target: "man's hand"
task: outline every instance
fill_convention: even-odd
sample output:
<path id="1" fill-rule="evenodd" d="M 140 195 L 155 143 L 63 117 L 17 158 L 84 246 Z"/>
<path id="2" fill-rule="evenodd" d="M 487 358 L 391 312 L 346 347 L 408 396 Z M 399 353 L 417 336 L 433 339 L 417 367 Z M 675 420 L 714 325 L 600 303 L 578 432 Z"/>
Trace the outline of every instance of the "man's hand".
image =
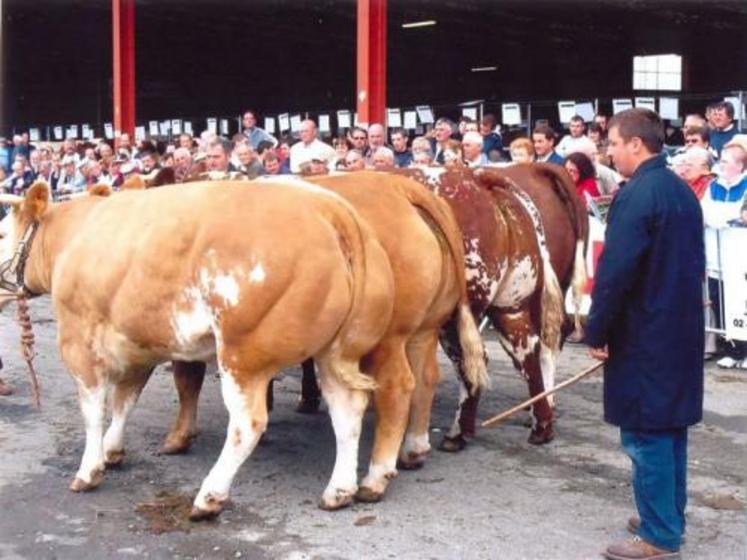
<path id="1" fill-rule="evenodd" d="M 609 356 L 607 345 L 601 348 L 594 348 L 590 347 L 588 350 L 591 357 L 597 360 L 602 361 L 606 361 Z"/>

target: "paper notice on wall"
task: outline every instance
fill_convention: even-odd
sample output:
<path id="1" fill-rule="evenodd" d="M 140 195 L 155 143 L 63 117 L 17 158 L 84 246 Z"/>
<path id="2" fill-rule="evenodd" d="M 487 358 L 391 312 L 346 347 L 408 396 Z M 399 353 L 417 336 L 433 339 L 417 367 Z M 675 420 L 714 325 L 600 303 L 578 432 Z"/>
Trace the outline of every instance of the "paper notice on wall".
<path id="1" fill-rule="evenodd" d="M 29 129 L 29 138 L 31 142 L 39 142 L 40 140 L 40 133 L 38 128 L 33 128 Z"/>
<path id="2" fill-rule="evenodd" d="M 92 131 L 89 124 L 83 124 L 81 127 L 81 134 L 82 138 L 87 139 L 92 138 Z"/>
<path id="3" fill-rule="evenodd" d="M 220 119 L 220 131 L 221 135 L 225 137 L 228 136 L 229 132 L 229 123 L 228 119 Z"/>
<path id="4" fill-rule="evenodd" d="M 402 116 L 400 108 L 387 108 L 387 127 L 396 128 L 402 127 Z"/>
<path id="5" fill-rule="evenodd" d="M 148 131 L 150 135 L 151 136 L 157 136 L 159 132 L 158 125 L 158 121 L 149 121 L 148 127 Z"/>
<path id="6" fill-rule="evenodd" d="M 113 139 L 114 138 L 113 127 L 112 123 L 105 123 L 104 126 L 104 130 L 105 138 L 109 139 Z"/>
<path id="7" fill-rule="evenodd" d="M 185 133 L 191 135 L 189 136 L 193 136 L 193 126 L 191 122 L 192 121 L 184 121 L 183 124 L 183 128 Z"/>
<path id="8" fill-rule="evenodd" d="M 632 108 L 633 104 L 631 99 L 613 99 L 613 114 L 616 114 L 625 110 Z"/>
<path id="9" fill-rule="evenodd" d="M 588 123 L 593 122 L 595 114 L 595 110 L 593 102 L 581 102 L 575 104 L 575 113 L 583 118 L 584 122 Z"/>
<path id="10" fill-rule="evenodd" d="M 282 132 L 290 130 L 290 117 L 289 113 L 279 114 L 278 118 L 279 126 L 279 130 Z"/>
<path id="11" fill-rule="evenodd" d="M 656 108 L 655 98 L 651 97 L 635 97 L 635 107 L 638 108 L 647 109 L 651 110 L 655 112 Z"/>
<path id="12" fill-rule="evenodd" d="M 167 121 L 161 121 L 159 124 L 159 132 L 160 136 L 164 136 L 165 137 L 169 135 L 170 127 L 170 120 L 165 120 Z"/>
<path id="13" fill-rule="evenodd" d="M 351 118 L 350 111 L 346 110 L 338 110 L 337 113 L 338 129 L 347 129 L 351 128 Z"/>
<path id="14" fill-rule="evenodd" d="M 330 116 L 327 114 L 320 114 L 318 117 L 318 121 L 319 129 L 321 133 L 327 133 L 331 132 L 330 120 Z"/>
<path id="15" fill-rule="evenodd" d="M 560 122 L 564 124 L 569 123 L 571 118 L 576 115 L 576 104 L 575 100 L 568 100 L 564 101 L 560 101 L 557 103 Z"/>
<path id="16" fill-rule="evenodd" d="M 434 123 L 434 119 L 433 112 L 430 106 L 426 105 L 422 106 L 416 106 L 416 111 L 419 119 L 421 123 L 426 124 Z"/>
<path id="17" fill-rule="evenodd" d="M 207 131 L 213 134 L 217 134 L 217 128 L 218 124 L 217 122 L 217 118 L 208 118 L 206 122 L 207 124 Z"/>
<path id="18" fill-rule="evenodd" d="M 145 126 L 137 126 L 135 130 L 135 141 L 138 142 L 144 140 L 146 136 L 146 130 Z"/>
<path id="19" fill-rule="evenodd" d="M 55 126 L 53 129 L 54 139 L 57 140 L 62 140 L 63 138 L 63 127 L 61 126 Z"/>
<path id="20" fill-rule="evenodd" d="M 520 105 L 516 103 L 503 103 L 502 106 L 502 124 L 508 126 L 517 125 L 521 125 L 521 114 Z"/>
<path id="21" fill-rule="evenodd" d="M 662 119 L 674 120 L 679 118 L 679 102 L 678 98 L 662 97 L 659 100 L 659 114 Z"/>
<path id="22" fill-rule="evenodd" d="M 417 113 L 414 111 L 404 111 L 404 128 L 409 130 L 413 130 L 417 128 Z"/>
<path id="23" fill-rule="evenodd" d="M 291 116 L 290 120 L 290 124 L 291 132 L 299 132 L 301 127 L 301 118 L 300 114 L 296 114 Z"/>
<path id="24" fill-rule="evenodd" d="M 181 120 L 177 119 L 172 119 L 171 122 L 171 128 L 172 134 L 176 135 L 180 135 L 182 132 L 182 125 Z"/>
<path id="25" fill-rule="evenodd" d="M 359 120 L 359 115 L 356 111 L 353 115 L 353 122 L 355 127 L 362 126 L 363 128 L 367 128 L 367 123 L 361 123 Z"/>
<path id="26" fill-rule="evenodd" d="M 478 118 L 478 108 L 476 107 L 463 107 L 462 110 L 462 116 L 476 121 Z"/>
<path id="27" fill-rule="evenodd" d="M 275 121 L 274 117 L 265 117 L 264 120 L 264 130 L 270 134 L 274 134 L 275 132 Z"/>

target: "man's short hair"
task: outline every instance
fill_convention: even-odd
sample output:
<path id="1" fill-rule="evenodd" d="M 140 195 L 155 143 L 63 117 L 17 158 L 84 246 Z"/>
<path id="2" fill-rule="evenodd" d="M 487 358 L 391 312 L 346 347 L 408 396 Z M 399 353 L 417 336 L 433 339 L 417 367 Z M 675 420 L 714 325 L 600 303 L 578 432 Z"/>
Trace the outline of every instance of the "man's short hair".
<path id="1" fill-rule="evenodd" d="M 537 124 L 533 130 L 533 134 L 540 134 L 544 136 L 547 140 L 551 140 L 555 142 L 557 137 L 555 131 L 552 127 L 547 124 Z"/>
<path id="2" fill-rule="evenodd" d="M 462 143 L 476 144 L 483 147 L 484 141 L 482 135 L 477 132 L 469 131 L 464 134 L 462 139 Z"/>
<path id="3" fill-rule="evenodd" d="M 209 142 L 208 146 L 209 148 L 220 147 L 228 158 L 232 151 L 232 146 L 231 142 L 227 139 L 222 137 L 217 137 Z"/>
<path id="4" fill-rule="evenodd" d="M 613 116 L 608 126 L 609 129 L 617 128 L 618 133 L 627 144 L 633 137 L 639 137 L 648 150 L 653 154 L 659 153 L 662 149 L 664 142 L 664 129 L 662 121 L 658 114 L 650 109 L 638 108 L 631 108 L 618 113 Z"/>
<path id="5" fill-rule="evenodd" d="M 732 103 L 728 101 L 721 101 L 713 105 L 713 110 L 723 110 L 730 119 L 734 120 L 735 111 L 734 107 Z"/>
<path id="6" fill-rule="evenodd" d="M 441 117 L 436 120 L 436 121 L 434 126 L 443 125 L 447 125 L 453 132 L 455 128 L 453 122 L 449 119 L 445 117 Z"/>
<path id="7" fill-rule="evenodd" d="M 408 133 L 403 128 L 397 127 L 399 128 L 394 128 L 390 130 L 390 137 L 396 134 L 402 135 L 402 136 L 406 138 L 408 137 Z"/>
<path id="8" fill-rule="evenodd" d="M 497 120 L 494 114 L 490 113 L 484 115 L 481 121 L 481 124 L 485 126 L 489 126 L 491 130 L 496 126 Z"/>
<path id="9" fill-rule="evenodd" d="M 576 114 L 570 118 L 570 122 L 580 122 L 581 124 L 585 124 L 584 118 L 579 115 Z"/>
<path id="10" fill-rule="evenodd" d="M 710 139 L 710 134 L 708 128 L 704 126 L 692 126 L 685 129 L 684 133 L 686 137 L 696 135 L 700 137 L 703 142 L 709 143 Z"/>

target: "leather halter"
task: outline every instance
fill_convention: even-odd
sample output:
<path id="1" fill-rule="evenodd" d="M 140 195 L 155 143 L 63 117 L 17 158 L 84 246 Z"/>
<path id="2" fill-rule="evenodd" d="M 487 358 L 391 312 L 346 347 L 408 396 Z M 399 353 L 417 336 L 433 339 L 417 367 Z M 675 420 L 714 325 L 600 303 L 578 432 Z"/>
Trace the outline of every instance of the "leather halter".
<path id="1" fill-rule="evenodd" d="M 15 294 L 20 297 L 32 297 L 40 295 L 33 292 L 26 287 L 25 282 L 25 265 L 30 253 L 31 246 L 39 225 L 38 221 L 33 221 L 26 229 L 23 236 L 19 241 L 14 255 L 8 260 L 0 264 L 0 288 Z M 11 278 L 15 275 L 15 281 Z"/>

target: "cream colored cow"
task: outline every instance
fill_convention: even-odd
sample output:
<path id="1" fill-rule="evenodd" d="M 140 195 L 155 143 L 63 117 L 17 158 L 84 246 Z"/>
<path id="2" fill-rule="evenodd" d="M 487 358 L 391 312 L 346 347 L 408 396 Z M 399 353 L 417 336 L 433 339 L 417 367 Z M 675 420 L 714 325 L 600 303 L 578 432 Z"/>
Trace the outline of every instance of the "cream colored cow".
<path id="1" fill-rule="evenodd" d="M 6 289 L 0 291 L 0 306 L 16 296 L 15 287 L 34 294 L 51 293 L 58 326 L 58 342 L 63 360 L 76 381 L 86 430 L 85 452 L 70 488 L 75 491 L 91 490 L 102 482 L 105 465 L 121 462 L 125 422 L 155 365 L 170 359 L 205 360 L 217 356 L 223 397 L 230 416 L 224 448 L 195 498 L 192 519 L 219 514 L 235 474 L 254 448 L 267 423 L 265 397 L 268 383 L 281 369 L 313 355 L 322 372 L 322 382 L 337 440 L 337 456 L 331 479 L 322 496 L 322 506 L 333 509 L 349 502 L 357 489 L 357 455 L 362 416 L 374 382 L 359 370 L 359 359 L 372 349 L 386 330 L 392 313 L 393 279 L 388 259 L 366 224 L 343 198 L 303 181 L 273 182 L 271 188 L 259 182 L 241 186 L 210 182 L 123 193 L 110 197 L 85 197 L 48 207 L 49 191 L 45 182 L 32 185 L 24 199 L 2 195 L 0 201 L 12 205 L 12 214 L 0 261 L 7 263 L 21 238 L 36 224 L 24 271 L 24 286 L 11 286 L 17 279 L 15 261 L 5 270 Z M 104 432 L 107 399 L 113 416 L 109 428 Z"/>

